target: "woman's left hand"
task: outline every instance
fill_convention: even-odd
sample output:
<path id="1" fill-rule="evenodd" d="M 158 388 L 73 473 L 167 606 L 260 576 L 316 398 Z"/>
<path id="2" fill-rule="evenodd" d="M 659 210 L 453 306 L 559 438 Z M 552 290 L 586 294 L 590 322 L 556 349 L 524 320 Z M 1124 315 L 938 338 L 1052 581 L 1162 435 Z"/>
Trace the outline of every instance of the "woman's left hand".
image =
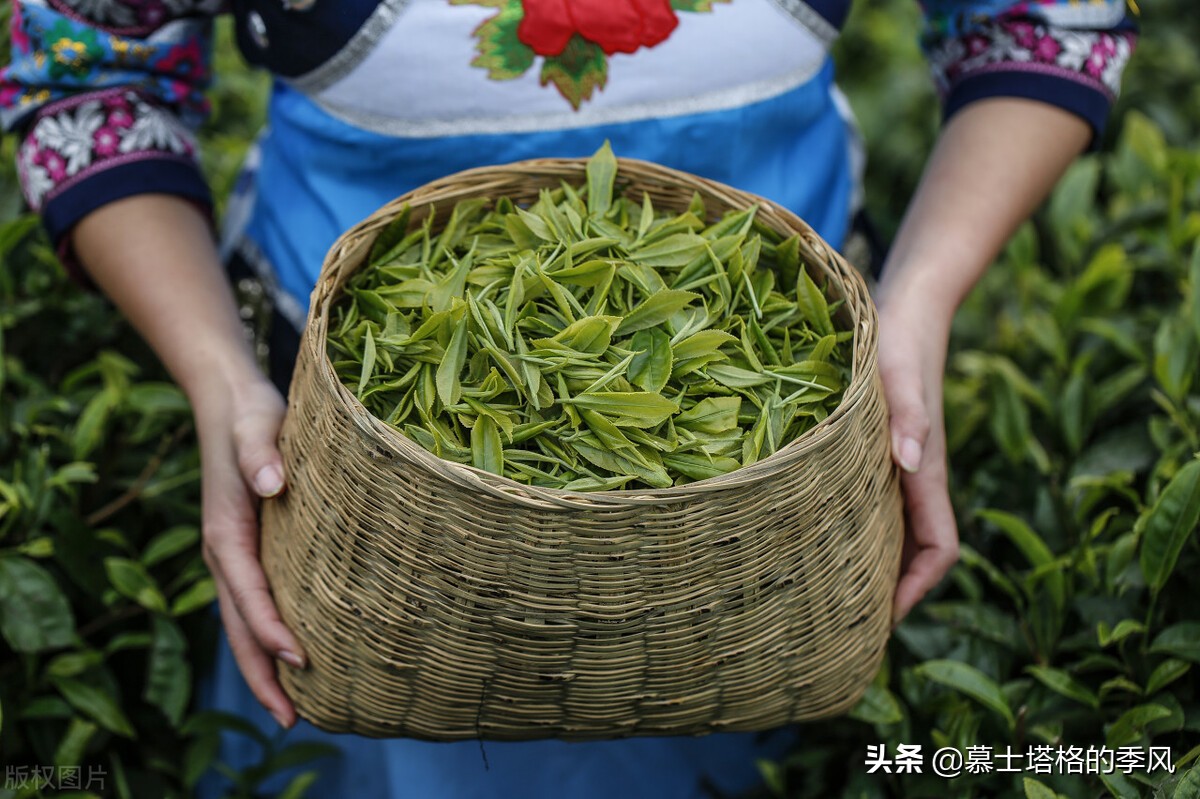
<path id="1" fill-rule="evenodd" d="M 895 597 L 894 620 L 898 621 L 947 574 L 958 558 L 958 533 L 948 493 L 942 388 L 952 315 L 1015 229 L 1042 200 L 1076 154 L 1082 151 L 1093 134 L 1084 118 L 1051 104 L 1014 97 L 997 97 L 969 103 L 947 121 L 890 250 L 877 293 L 880 316 L 880 366 L 890 413 L 893 458 L 904 470 L 902 481 L 907 521 L 902 571 Z"/>
<path id="2" fill-rule="evenodd" d="M 958 530 L 949 497 L 942 395 L 949 322 L 934 318 L 920 302 L 889 301 L 881 304 L 879 361 L 889 412 L 893 460 L 901 467 L 906 523 L 901 575 L 894 598 L 893 623 L 899 622 L 943 578 L 958 559 Z"/>

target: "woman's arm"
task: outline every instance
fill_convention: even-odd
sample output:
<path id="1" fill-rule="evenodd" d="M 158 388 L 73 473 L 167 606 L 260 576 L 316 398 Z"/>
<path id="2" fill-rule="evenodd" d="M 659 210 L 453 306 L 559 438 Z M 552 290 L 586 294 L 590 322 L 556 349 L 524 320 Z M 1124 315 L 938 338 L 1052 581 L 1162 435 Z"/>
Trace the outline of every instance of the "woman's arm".
<path id="1" fill-rule="evenodd" d="M 898 622 L 948 571 L 958 558 L 958 534 L 948 495 L 942 397 L 942 382 L 951 322 L 956 309 L 1013 232 L 1047 194 L 1072 160 L 1085 148 L 1092 134 L 1089 125 L 1077 115 L 1040 102 L 1013 98 L 997 98 L 973 103 L 951 118 L 938 141 L 888 257 L 877 296 L 880 312 L 880 362 L 890 411 L 893 455 L 904 471 L 902 478 L 908 521 L 902 576 L 895 597 L 894 617 Z"/>
<path id="2" fill-rule="evenodd" d="M 1034 4 L 1013 0 L 921 0 L 927 23 L 922 41 L 948 118 L 885 265 L 878 297 L 880 309 L 880 364 L 891 415 L 893 458 L 903 469 L 907 525 L 902 572 L 895 599 L 894 617 L 898 622 L 946 574 L 958 557 L 958 535 L 947 486 L 942 384 L 951 320 L 955 311 L 1014 230 L 1045 197 L 1073 158 L 1103 130 L 1123 71 L 1136 43 L 1136 27 L 1127 15 L 1125 0 L 1047 0 Z"/>
<path id="3" fill-rule="evenodd" d="M 233 297 L 218 260 L 207 220 L 191 203 L 169 195 L 146 194 L 109 203 L 88 215 L 73 229 L 72 244 L 90 278 L 110 297 L 159 356 L 191 401 L 201 446 L 203 554 L 216 582 L 224 625 L 240 669 L 257 698 L 285 728 L 294 722 L 294 709 L 278 684 L 272 658 L 303 668 L 304 655 L 292 633 L 280 621 L 258 558 L 257 497 L 270 497 L 283 490 L 282 462 L 275 443 L 286 406 L 276 389 L 259 371 L 237 314 Z"/>
<path id="4" fill-rule="evenodd" d="M 304 655 L 277 615 L 258 558 L 256 498 L 283 490 L 282 462 L 274 444 L 285 408 L 281 396 L 256 368 L 211 239 L 209 192 L 198 163 L 192 131 L 206 115 L 213 5 L 176 4 L 164 9 L 126 0 L 98 4 L 72 0 L 51 3 L 14 1 L 11 23 L 11 61 L 0 69 L 0 123 L 22 136 L 17 161 L 25 199 L 40 216 L 65 263 L 77 277 L 92 279 L 136 326 L 189 396 L 196 418 L 202 457 L 202 521 L 205 559 L 213 574 L 227 634 L 240 667 L 254 693 L 285 727 L 293 723 L 295 712 L 276 680 L 272 657 L 302 668 Z"/>

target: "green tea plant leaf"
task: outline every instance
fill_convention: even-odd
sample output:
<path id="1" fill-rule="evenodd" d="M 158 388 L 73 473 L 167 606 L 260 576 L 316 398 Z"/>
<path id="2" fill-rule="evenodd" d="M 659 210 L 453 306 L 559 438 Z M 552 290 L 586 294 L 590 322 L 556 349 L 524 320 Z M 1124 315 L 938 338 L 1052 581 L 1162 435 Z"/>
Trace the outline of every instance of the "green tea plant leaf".
<path id="1" fill-rule="evenodd" d="M 1029 777 L 1023 777 L 1023 784 L 1026 799 L 1058 799 L 1058 794 L 1036 779 Z"/>
<path id="2" fill-rule="evenodd" d="M 1153 653 L 1169 655 L 1196 663 L 1200 663 L 1200 622 L 1190 621 L 1179 623 L 1171 626 L 1162 631 L 1154 640 L 1149 651 Z"/>
<path id="3" fill-rule="evenodd" d="M 647 392 L 661 392 L 670 378 L 673 364 L 673 356 L 669 336 L 665 331 L 654 328 L 640 331 L 631 338 L 630 347 L 635 350 L 635 354 L 629 366 L 628 375 L 630 382 Z"/>
<path id="4" fill-rule="evenodd" d="M 34 653 L 70 645 L 75 637 L 75 621 L 70 607 L 57 582 L 47 570 L 28 558 L 17 556 L 0 556 L 0 632 L 11 647 L 18 652 Z"/>
<path id="5" fill-rule="evenodd" d="M 173 726 L 178 727 L 182 721 L 191 693 L 191 668 L 186 658 L 188 648 L 186 640 L 176 623 L 163 616 L 155 616 L 152 621 L 153 641 L 149 654 L 146 684 L 143 697 L 147 702 L 158 707 Z"/>
<path id="6" fill-rule="evenodd" d="M 1093 708 L 1098 708 L 1100 704 L 1099 699 L 1096 694 L 1066 672 L 1055 668 L 1040 666 L 1029 666 L 1026 671 L 1047 687 L 1059 694 Z"/>
<path id="7" fill-rule="evenodd" d="M 851 717 L 870 724 L 879 725 L 895 724 L 903 721 L 903 712 L 900 704 L 896 697 L 884 686 L 877 683 L 872 683 L 864 694 L 862 698 L 849 713 Z"/>
<path id="8" fill-rule="evenodd" d="M 1169 658 L 1156 666 L 1147 681 L 1145 692 L 1148 695 L 1156 694 L 1168 685 L 1184 676 L 1191 669 L 1191 664 L 1175 658 Z"/>
<path id="9" fill-rule="evenodd" d="M 176 555 L 193 549 L 200 539 L 199 530 L 193 525 L 184 525 L 175 527 L 162 533 L 154 538 L 147 544 L 140 557 L 140 561 L 144 567 L 151 567 Z"/>
<path id="10" fill-rule="evenodd" d="M 917 675 L 965 694 L 1002 717 L 1010 728 L 1014 725 L 1015 719 L 1004 693 L 996 683 L 976 668 L 963 662 L 950 660 L 930 660 L 915 669 Z"/>
<path id="11" fill-rule="evenodd" d="M 1172 478 L 1155 503 L 1138 521 L 1141 536 L 1139 561 L 1144 579 L 1154 593 L 1161 591 L 1174 570 L 1180 554 L 1187 541 L 1195 536 L 1200 522 L 1200 459 L 1192 459 Z"/>
<path id="12" fill-rule="evenodd" d="M 1189 293 L 1188 302 L 1190 310 L 1193 334 L 1196 341 L 1200 342 L 1200 241 L 1193 248 L 1189 274 Z"/>
<path id="13" fill-rule="evenodd" d="M 53 684 L 70 704 L 97 722 L 107 730 L 126 738 L 134 738 L 136 732 L 115 698 L 105 690 L 76 678 L 58 677 L 52 679 Z"/>
<path id="14" fill-rule="evenodd" d="M 1170 709 L 1158 704 L 1142 704 L 1134 707 L 1122 714 L 1108 729 L 1106 740 L 1109 747 L 1116 747 L 1128 745 L 1140 739 L 1148 725 L 1155 721 L 1172 715 Z"/>
<path id="15" fill-rule="evenodd" d="M 586 169 L 588 213 L 592 215 L 602 215 L 608 212 L 612 204 L 614 185 L 617 172 L 617 162 L 609 142 L 606 140 L 600 149 L 589 161 Z"/>
<path id="16" fill-rule="evenodd" d="M 1141 799 L 1142 795 L 1136 783 L 1122 773 L 1114 770 L 1112 774 L 1106 774 L 1102 771 L 1098 776 L 1103 785 L 1115 799 Z"/>
<path id="17" fill-rule="evenodd" d="M 136 561 L 117 557 L 109 557 L 104 560 L 104 568 L 113 587 L 122 595 L 132 599 L 149 610 L 161 613 L 167 612 L 167 601 L 144 566 Z"/>
<path id="18" fill-rule="evenodd" d="M 997 526 L 1017 548 L 1034 568 L 1051 568 L 1044 575 L 1045 583 L 1057 608 L 1062 608 L 1065 603 L 1065 584 L 1061 572 L 1052 568 L 1055 562 L 1054 556 L 1041 538 L 1025 522 L 1015 515 L 1002 511 L 985 509 L 977 512 L 977 516 Z"/>
<path id="19" fill-rule="evenodd" d="M 1174 791 L 1172 795 L 1172 799 L 1197 799 L 1200 795 L 1200 766 L 1192 766 L 1180 779 L 1176 784 Z"/>
<path id="20" fill-rule="evenodd" d="M 98 725 L 78 717 L 73 717 L 55 752 L 54 759 L 54 765 L 59 768 L 79 766 L 84 760 L 87 748 L 99 729 Z"/>

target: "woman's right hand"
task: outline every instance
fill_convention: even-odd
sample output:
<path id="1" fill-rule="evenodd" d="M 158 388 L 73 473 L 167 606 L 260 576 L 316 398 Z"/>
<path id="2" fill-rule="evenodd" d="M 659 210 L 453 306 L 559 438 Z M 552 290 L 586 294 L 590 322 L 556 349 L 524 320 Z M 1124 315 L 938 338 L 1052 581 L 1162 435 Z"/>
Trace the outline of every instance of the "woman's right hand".
<path id="1" fill-rule="evenodd" d="M 253 694 L 284 728 L 292 726 L 296 712 L 276 679 L 275 658 L 294 668 L 304 668 L 304 652 L 280 618 L 261 565 L 257 511 L 260 499 L 276 496 L 286 488 L 282 460 L 276 444 L 286 405 L 274 385 L 257 373 L 243 377 L 226 386 L 215 385 L 203 397 L 194 398 L 202 461 L 202 523 L 203 555 L 216 583 L 220 612 L 234 657 Z"/>

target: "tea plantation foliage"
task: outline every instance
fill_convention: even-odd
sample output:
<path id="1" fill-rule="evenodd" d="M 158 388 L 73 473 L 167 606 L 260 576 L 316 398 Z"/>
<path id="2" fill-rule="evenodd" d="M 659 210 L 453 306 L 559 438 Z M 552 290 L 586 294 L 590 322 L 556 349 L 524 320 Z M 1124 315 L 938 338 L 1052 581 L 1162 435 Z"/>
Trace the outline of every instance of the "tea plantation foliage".
<path id="1" fill-rule="evenodd" d="M 807 726 L 809 743 L 784 762 L 762 764 L 767 794 L 782 797 L 1200 797 L 1200 605 L 1194 592 L 1200 568 L 1200 375 L 1200 55 L 1200 25 L 1188 0 L 1165 0 L 1145 6 L 1143 39 L 1103 150 L 1080 160 L 1036 218 L 1022 229 L 957 316 L 945 397 L 954 493 L 964 552 L 950 579 L 896 631 L 884 669 L 851 717 Z M 80 778 L 63 796 L 185 797 L 207 769 L 226 771 L 245 798 L 273 771 L 307 762 L 285 795 L 303 797 L 327 751 L 262 735 L 236 717 L 194 712 L 195 681 L 214 645 L 213 588 L 198 551 L 198 458 L 186 400 L 107 302 L 70 284 L 32 219 L 19 213 L 9 139 L 0 153 L 0 763 L 14 774 Z M 882 231 L 894 230 L 938 120 L 917 47 L 915 5 L 905 0 L 861 0 L 837 53 L 845 87 L 870 143 L 868 203 Z M 949 779 L 932 774 L 928 757 L 939 747 L 989 747 L 994 751 L 1101 746 L 1169 747 L 1175 771 L 1117 770 L 1110 774 L 978 773 Z M 218 196 L 223 195 L 261 118 L 264 79 L 241 70 L 223 30 L 221 72 L 204 156 Z M 217 761 L 216 736 L 222 728 L 260 739 L 263 757 L 257 768 L 235 773 Z M 867 773 L 867 747 L 883 745 L 891 758 L 900 744 L 922 745 L 924 773 Z M 39 790 L 0 787 L 0 797 L 37 796 Z M 84 791 L 89 773 L 106 780 Z"/>

